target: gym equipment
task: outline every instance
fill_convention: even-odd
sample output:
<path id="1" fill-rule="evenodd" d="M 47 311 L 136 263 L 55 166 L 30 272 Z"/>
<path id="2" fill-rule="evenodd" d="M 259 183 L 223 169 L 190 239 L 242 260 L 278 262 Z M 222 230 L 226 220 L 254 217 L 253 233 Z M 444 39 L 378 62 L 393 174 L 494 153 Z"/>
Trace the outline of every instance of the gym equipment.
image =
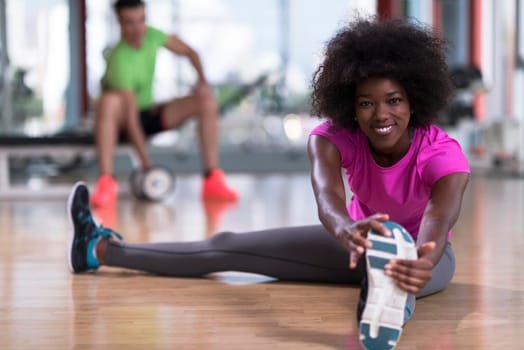
<path id="1" fill-rule="evenodd" d="M 175 178 L 172 172 L 168 168 L 156 166 L 146 170 L 136 169 L 131 173 L 130 180 L 130 187 L 133 194 L 138 200 L 160 201 L 166 198 L 174 190 L 175 184 Z"/>
<path id="2" fill-rule="evenodd" d="M 20 174 L 15 171 L 12 166 L 16 161 L 24 161 L 27 157 L 49 159 L 58 171 L 69 170 L 77 165 L 77 159 L 86 160 L 90 163 L 95 164 L 96 158 L 95 140 L 90 130 L 72 129 L 38 136 L 29 136 L 25 134 L 0 134 L 0 199 L 5 198 L 65 197 L 71 190 L 71 184 L 67 182 L 63 183 L 59 181 L 48 181 L 46 177 L 30 179 L 26 181 L 20 181 Z M 132 146 L 123 140 L 119 140 L 115 153 L 121 155 L 128 156 L 134 168 L 138 167 L 139 161 Z M 155 152 L 165 152 L 171 155 L 173 152 L 171 146 L 155 147 Z M 65 158 L 72 160 L 65 165 L 53 162 L 57 158 Z"/>
<path id="3" fill-rule="evenodd" d="M 454 98 L 439 117 L 438 123 L 444 126 L 456 126 L 461 119 L 474 119 L 474 99 L 477 94 L 485 90 L 482 73 L 476 66 L 458 66 L 450 70 L 450 74 L 453 82 L 456 88 L 456 93 Z"/>
<path id="4" fill-rule="evenodd" d="M 73 131 L 66 131 L 53 134 L 34 136 L 30 136 L 23 134 L 0 134 L 0 198 L 47 197 L 66 196 L 71 190 L 71 183 L 63 184 L 52 182 L 47 182 L 44 178 L 40 183 L 39 181 L 23 182 L 17 181 L 18 174 L 12 172 L 11 166 L 15 160 L 31 157 L 79 157 L 83 159 L 94 159 L 95 155 L 94 139 L 91 133 L 78 130 Z M 116 152 L 121 153 L 125 153 L 131 157 L 133 154 L 130 146 L 119 143 Z"/>

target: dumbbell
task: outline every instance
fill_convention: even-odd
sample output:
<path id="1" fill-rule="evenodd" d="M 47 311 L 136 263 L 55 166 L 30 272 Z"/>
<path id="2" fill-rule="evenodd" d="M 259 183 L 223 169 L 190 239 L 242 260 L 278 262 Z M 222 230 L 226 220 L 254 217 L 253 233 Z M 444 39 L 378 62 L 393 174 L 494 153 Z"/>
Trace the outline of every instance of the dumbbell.
<path id="1" fill-rule="evenodd" d="M 136 169 L 131 173 L 130 180 L 130 187 L 134 196 L 138 199 L 144 200 L 157 201 L 165 199 L 174 190 L 175 184 L 175 178 L 173 174 L 169 169 L 163 167 L 155 166 L 147 170 Z"/>

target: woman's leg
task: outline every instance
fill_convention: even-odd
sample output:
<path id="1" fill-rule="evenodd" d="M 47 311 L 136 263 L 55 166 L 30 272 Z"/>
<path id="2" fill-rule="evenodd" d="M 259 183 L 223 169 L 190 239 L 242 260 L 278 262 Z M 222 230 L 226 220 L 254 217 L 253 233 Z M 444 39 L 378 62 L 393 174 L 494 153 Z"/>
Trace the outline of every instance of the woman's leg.
<path id="1" fill-rule="evenodd" d="M 261 274 L 288 281 L 321 282 L 348 283 L 354 284 L 359 283 L 362 277 L 362 269 L 351 270 L 348 268 L 349 254 L 322 226 L 311 226 L 282 228 L 244 233 L 236 233 L 226 232 L 217 234 L 207 240 L 194 242 L 128 244 L 111 240 L 108 244 L 105 259 L 105 265 L 140 270 L 162 275 L 185 277 L 199 277 L 210 273 L 222 271 L 237 271 Z"/>
<path id="2" fill-rule="evenodd" d="M 449 241 L 448 241 L 443 254 L 437 265 L 432 269 L 432 279 L 428 283 L 416 296 L 413 294 L 409 294 L 407 303 L 410 314 L 415 310 L 416 298 L 422 298 L 436 293 L 446 288 L 449 284 L 455 272 L 455 256 L 453 250 Z"/>
<path id="3" fill-rule="evenodd" d="M 68 252 L 70 270 L 75 274 L 96 269 L 103 264 L 145 271 L 162 275 L 186 277 L 198 277 L 218 271 L 239 271 L 263 274 L 284 280 L 297 281 L 350 283 L 358 283 L 362 276 L 361 270 L 348 270 L 348 253 L 321 225 L 276 229 L 237 234 L 227 232 L 215 235 L 207 240 L 192 242 L 130 244 L 115 242 L 112 237 L 122 238 L 119 234 L 108 228 L 95 225 L 89 206 L 89 192 L 84 183 L 77 181 L 68 199 L 68 211 L 71 228 Z"/>
<path id="4" fill-rule="evenodd" d="M 454 274 L 455 270 L 455 256 L 449 240 L 446 244 L 445 250 L 442 256 L 437 265 L 433 268 L 432 273 L 432 279 L 428 283 L 415 297 L 419 298 L 425 297 L 443 290 L 448 286 Z"/>
<path id="5" fill-rule="evenodd" d="M 262 274 L 283 280 L 296 281 L 349 283 L 354 284 L 360 283 L 362 276 L 362 266 L 353 271 L 348 268 L 349 254 L 321 225 L 272 229 L 245 233 L 222 232 L 204 241 L 161 243 L 129 244 L 109 240 L 105 261 L 108 266 L 121 267 L 140 270 L 162 275 L 185 277 L 199 277 L 210 273 L 224 271 L 236 271 Z M 433 270 L 433 277 L 430 281 L 416 297 L 421 298 L 438 292 L 447 287 L 454 273 L 455 267 L 455 257 L 449 241 L 442 257 Z M 412 311 L 415 305 L 415 295 L 411 295 L 408 299 Z"/>

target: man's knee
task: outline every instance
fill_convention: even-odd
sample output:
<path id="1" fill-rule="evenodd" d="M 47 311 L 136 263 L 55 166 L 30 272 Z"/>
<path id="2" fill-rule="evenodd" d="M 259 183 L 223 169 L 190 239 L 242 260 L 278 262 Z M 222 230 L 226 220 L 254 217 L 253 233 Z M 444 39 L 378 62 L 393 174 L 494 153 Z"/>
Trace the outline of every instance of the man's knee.
<path id="1" fill-rule="evenodd" d="M 108 91 L 102 93 L 98 100 L 98 109 L 97 118 L 106 118 L 111 117 L 120 118 L 122 117 L 125 104 L 123 94 L 117 91 Z"/>
<path id="2" fill-rule="evenodd" d="M 203 113 L 210 114 L 216 114 L 218 110 L 218 104 L 214 96 L 213 95 L 210 95 L 200 98 L 199 103 L 201 107 L 200 107 Z"/>
<path id="3" fill-rule="evenodd" d="M 123 103 L 123 98 L 124 98 L 122 93 L 117 91 L 105 91 L 103 92 L 102 92 L 99 99 L 99 103 L 104 104 L 119 104 Z"/>
<path id="4" fill-rule="evenodd" d="M 193 96 L 194 101 L 200 113 L 209 114 L 216 113 L 218 110 L 218 105 L 215 97 L 211 90 L 204 90 L 196 92 Z"/>

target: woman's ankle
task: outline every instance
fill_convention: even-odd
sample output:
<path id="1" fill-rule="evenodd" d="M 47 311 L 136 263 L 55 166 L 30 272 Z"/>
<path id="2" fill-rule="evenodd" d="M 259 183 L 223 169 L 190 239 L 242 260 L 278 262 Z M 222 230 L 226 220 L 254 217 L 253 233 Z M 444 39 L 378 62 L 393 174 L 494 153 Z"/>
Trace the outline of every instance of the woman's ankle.
<path id="1" fill-rule="evenodd" d="M 96 253 L 97 259 L 100 265 L 105 265 L 106 261 L 107 248 L 109 243 L 109 239 L 107 238 L 101 238 L 97 244 L 96 249 Z"/>

